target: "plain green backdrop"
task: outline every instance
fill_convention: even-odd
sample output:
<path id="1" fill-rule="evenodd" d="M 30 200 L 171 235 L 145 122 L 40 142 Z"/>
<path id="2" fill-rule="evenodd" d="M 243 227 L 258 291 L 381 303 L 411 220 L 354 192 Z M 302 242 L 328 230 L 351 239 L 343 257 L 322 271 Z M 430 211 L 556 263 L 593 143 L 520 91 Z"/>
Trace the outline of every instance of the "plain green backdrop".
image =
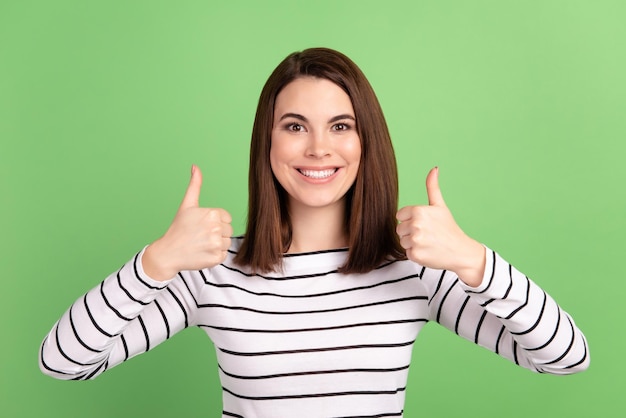
<path id="1" fill-rule="evenodd" d="M 40 374 L 37 363 L 38 345 L 58 317 L 76 299 L 166 230 L 186 187 L 191 163 L 199 164 L 204 174 L 202 205 L 223 207 L 233 214 L 235 231 L 242 232 L 246 213 L 248 144 L 258 95 L 269 72 L 290 52 L 313 46 L 327 46 L 345 52 L 363 69 L 377 92 L 389 124 L 400 168 L 401 205 L 426 203 L 424 180 L 429 167 L 439 165 L 442 191 L 456 219 L 468 234 L 492 247 L 547 290 L 570 312 L 589 340 L 592 361 L 588 372 L 564 377 L 533 374 L 463 340 L 431 323 L 416 342 L 407 393 L 405 417 L 615 417 L 624 415 L 624 275 L 626 116 L 626 3 L 621 0 L 435 1 L 159 1 L 1 0 L 0 5 L 0 268 L 1 278 L 0 415 L 4 417 L 218 417 L 221 399 L 213 346 L 200 329 L 190 330 L 90 382 L 61 382 Z"/>

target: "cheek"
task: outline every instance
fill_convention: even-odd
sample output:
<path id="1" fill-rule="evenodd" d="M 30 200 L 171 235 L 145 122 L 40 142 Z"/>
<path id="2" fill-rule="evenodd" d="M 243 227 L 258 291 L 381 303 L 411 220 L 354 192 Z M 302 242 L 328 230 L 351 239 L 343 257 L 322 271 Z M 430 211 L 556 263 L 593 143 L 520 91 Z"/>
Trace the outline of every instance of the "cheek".
<path id="1" fill-rule="evenodd" d="M 351 161 L 349 162 L 357 163 L 357 167 L 360 161 L 361 157 L 361 144 L 358 137 L 353 140 L 346 143 L 344 149 L 344 153 L 345 157 Z"/>
<path id="2" fill-rule="evenodd" d="M 274 171 L 276 166 L 276 154 L 275 147 L 273 146 L 271 146 L 269 156 L 270 161 L 270 165 L 272 169 L 272 171 Z"/>
<path id="3" fill-rule="evenodd" d="M 360 141 L 357 136 L 355 141 L 351 142 L 350 147 L 346 151 L 346 157 L 351 164 L 350 174 L 352 178 L 352 184 L 356 179 L 358 173 L 361 161 L 361 145 Z"/>
<path id="4" fill-rule="evenodd" d="M 280 179 L 280 167 L 274 151 L 270 149 L 270 167 L 273 174 L 277 179 Z"/>
<path id="5" fill-rule="evenodd" d="M 270 164 L 272 171 L 275 174 L 277 168 L 279 149 L 279 145 L 278 147 L 277 141 L 274 134 L 273 133 L 270 142 L 270 150 L 269 154 Z"/>
<path id="6" fill-rule="evenodd" d="M 279 135 L 272 138 L 270 149 L 270 161 L 274 169 L 282 165 L 287 164 L 298 155 L 299 155 L 298 144 L 289 138 L 284 138 Z"/>
<path id="7" fill-rule="evenodd" d="M 290 152 L 284 141 L 279 138 L 272 138 L 269 157 L 270 157 L 270 165 L 273 172 L 275 176 L 279 177 L 281 173 L 285 171 L 285 167 L 289 160 Z"/>

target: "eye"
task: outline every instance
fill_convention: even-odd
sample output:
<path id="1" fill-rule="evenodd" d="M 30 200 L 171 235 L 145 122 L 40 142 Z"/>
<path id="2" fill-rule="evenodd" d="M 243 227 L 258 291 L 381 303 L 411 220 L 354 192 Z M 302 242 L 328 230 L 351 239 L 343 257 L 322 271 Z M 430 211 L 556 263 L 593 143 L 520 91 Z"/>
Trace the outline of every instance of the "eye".
<path id="1" fill-rule="evenodd" d="M 303 132 L 304 130 L 304 126 L 298 123 L 294 122 L 290 123 L 285 126 L 288 131 L 295 132 Z"/>
<path id="2" fill-rule="evenodd" d="M 332 126 L 332 130 L 337 131 L 346 131 L 351 129 L 351 127 L 349 124 L 345 123 L 338 123 Z"/>

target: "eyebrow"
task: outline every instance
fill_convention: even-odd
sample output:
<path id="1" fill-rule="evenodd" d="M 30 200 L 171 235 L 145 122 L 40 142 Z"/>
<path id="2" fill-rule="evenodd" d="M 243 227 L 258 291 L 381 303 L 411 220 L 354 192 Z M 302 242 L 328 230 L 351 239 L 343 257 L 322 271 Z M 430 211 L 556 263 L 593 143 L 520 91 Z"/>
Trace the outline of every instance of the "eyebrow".
<path id="1" fill-rule="evenodd" d="M 308 123 L 308 119 L 304 116 L 300 114 L 294 113 L 285 113 L 280 117 L 279 121 L 281 121 L 285 119 L 291 117 Z M 342 114 L 332 117 L 328 122 L 330 123 L 345 119 L 349 119 L 355 121 L 355 119 L 352 115 L 348 114 Z"/>

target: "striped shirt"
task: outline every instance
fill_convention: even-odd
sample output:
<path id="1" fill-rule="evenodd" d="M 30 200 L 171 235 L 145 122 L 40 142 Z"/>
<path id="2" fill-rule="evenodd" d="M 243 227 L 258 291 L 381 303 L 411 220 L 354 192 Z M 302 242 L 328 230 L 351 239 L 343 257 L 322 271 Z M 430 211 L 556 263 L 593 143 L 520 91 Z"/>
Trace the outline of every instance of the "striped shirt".
<path id="1" fill-rule="evenodd" d="M 336 271 L 346 261 L 347 249 L 285 255 L 281 272 L 264 275 L 253 274 L 232 262 L 241 240 L 233 239 L 233 247 L 222 265 L 199 271 L 184 271 L 168 282 L 155 282 L 143 272 L 141 262 L 142 252 L 74 303 L 54 326 L 42 344 L 39 359 L 42 372 L 60 379 L 90 379 L 137 354 L 143 353 L 187 327 L 196 326 L 204 329 L 215 345 L 223 394 L 223 417 L 402 417 L 408 372 L 413 344 L 422 327 L 429 321 L 436 321 L 457 334 L 533 371 L 560 374 L 572 373 L 587 368 L 589 360 L 585 339 L 572 320 L 544 291 L 491 250 L 487 250 L 487 263 L 482 284 L 477 289 L 466 286 L 451 272 L 425 268 L 411 261 L 391 261 L 366 274 L 341 274 Z"/>

